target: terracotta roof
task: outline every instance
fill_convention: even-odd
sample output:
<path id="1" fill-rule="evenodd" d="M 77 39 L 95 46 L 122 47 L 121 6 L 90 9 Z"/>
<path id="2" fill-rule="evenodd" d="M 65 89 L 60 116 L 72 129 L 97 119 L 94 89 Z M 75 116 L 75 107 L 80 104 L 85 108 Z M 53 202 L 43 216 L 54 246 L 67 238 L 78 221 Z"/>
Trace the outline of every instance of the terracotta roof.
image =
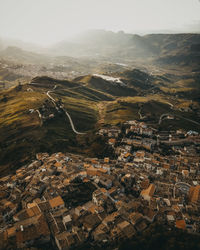
<path id="1" fill-rule="evenodd" d="M 107 157 L 105 157 L 104 160 L 105 163 L 109 163 L 109 158 Z"/>
<path id="2" fill-rule="evenodd" d="M 200 200 L 200 185 L 194 187 L 190 187 L 189 194 L 189 199 L 191 202 L 195 203 Z"/>
<path id="3" fill-rule="evenodd" d="M 123 156 L 127 158 L 128 157 L 132 155 L 130 153 L 126 153 L 126 154 Z"/>
<path id="4" fill-rule="evenodd" d="M 40 209 L 36 206 L 26 209 L 26 211 L 29 217 L 32 217 L 36 215 L 40 214 Z"/>
<path id="5" fill-rule="evenodd" d="M 20 249 L 23 245 L 22 244 L 28 241 L 36 239 L 42 236 L 49 236 L 50 234 L 49 228 L 43 215 L 35 217 L 35 220 L 31 220 L 29 224 L 27 225 L 23 231 L 21 230 L 17 231 L 16 234 L 16 239 L 17 245 Z"/>
<path id="6" fill-rule="evenodd" d="M 143 218 L 142 214 L 135 212 L 134 212 L 130 214 L 129 217 L 132 223 L 132 224 L 136 224 L 141 218 Z"/>
<path id="7" fill-rule="evenodd" d="M 115 144 L 116 140 L 117 139 L 112 138 L 111 139 L 110 138 L 108 142 L 114 144 Z"/>
<path id="8" fill-rule="evenodd" d="M 90 164 L 84 163 L 84 168 L 89 168 L 93 166 Z"/>
<path id="9" fill-rule="evenodd" d="M 10 227 L 12 228 L 9 228 L 5 231 L 7 231 L 8 238 L 15 235 L 16 231 L 16 228 L 14 227 Z"/>
<path id="10" fill-rule="evenodd" d="M 98 171 L 96 171 L 98 170 L 92 167 L 89 168 L 85 171 L 87 171 L 87 175 L 92 175 L 96 176 Z"/>
<path id="11" fill-rule="evenodd" d="M 50 200 L 49 199 L 49 203 L 52 209 L 53 208 L 63 205 L 64 205 L 64 202 L 62 198 L 60 197 L 62 196 L 58 196 L 54 198 Z"/>
<path id="12" fill-rule="evenodd" d="M 107 190 L 104 188 L 100 188 L 101 192 L 103 193 L 107 193 Z"/>
<path id="13" fill-rule="evenodd" d="M 155 185 L 154 184 L 150 184 L 148 188 L 141 191 L 141 195 L 144 196 L 148 195 L 149 196 L 153 196 L 153 195 L 155 191 Z"/>
<path id="14" fill-rule="evenodd" d="M 186 224 L 184 220 L 177 220 L 176 223 L 176 227 L 180 229 L 185 229 L 186 228 Z"/>
<path id="15" fill-rule="evenodd" d="M 57 162 L 53 165 L 56 167 L 61 167 L 62 165 L 62 163 L 61 162 Z"/>

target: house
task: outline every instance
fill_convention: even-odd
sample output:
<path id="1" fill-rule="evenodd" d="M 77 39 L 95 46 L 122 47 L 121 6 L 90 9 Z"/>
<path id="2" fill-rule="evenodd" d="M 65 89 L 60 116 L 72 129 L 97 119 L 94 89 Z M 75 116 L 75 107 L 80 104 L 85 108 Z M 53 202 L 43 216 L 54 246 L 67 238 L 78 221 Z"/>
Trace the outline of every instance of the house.
<path id="1" fill-rule="evenodd" d="M 167 217 L 167 219 L 169 223 L 173 223 L 175 220 L 174 216 L 170 214 L 168 214 Z"/>
<path id="2" fill-rule="evenodd" d="M 45 219 L 43 215 L 39 215 L 32 218 L 22 221 L 18 222 L 15 224 L 17 228 L 16 233 L 16 240 L 17 248 L 22 248 L 26 247 L 31 246 L 36 243 L 39 244 L 45 243 L 50 241 L 50 232 L 47 224 Z"/>
<path id="3" fill-rule="evenodd" d="M 189 201 L 192 203 L 196 203 L 200 201 L 200 185 L 196 186 L 194 186 L 190 187 L 189 194 Z"/>
<path id="4" fill-rule="evenodd" d="M 82 221 L 84 229 L 89 232 L 93 229 L 98 225 L 102 222 L 101 221 L 98 215 L 96 214 L 91 214 L 84 216 L 83 221 Z"/>
<path id="5" fill-rule="evenodd" d="M 108 228 L 112 228 L 116 223 L 116 221 L 120 219 L 120 214 L 118 212 L 114 212 L 105 217 L 103 221 L 102 220 L 102 224 L 106 226 Z"/>
<path id="6" fill-rule="evenodd" d="M 90 176 L 97 176 L 98 174 L 98 170 L 97 169 L 93 167 L 90 167 L 86 169 L 87 175 Z"/>
<path id="7" fill-rule="evenodd" d="M 152 209 L 148 207 L 146 208 L 144 208 L 143 213 L 145 219 L 151 223 L 153 222 L 157 214 L 157 212 Z"/>
<path id="8" fill-rule="evenodd" d="M 24 220 L 35 216 L 41 214 L 41 212 L 40 208 L 36 205 L 34 206 L 33 206 L 29 208 L 22 210 L 13 216 L 13 220 L 16 221 Z"/>
<path id="9" fill-rule="evenodd" d="M 109 157 L 105 157 L 104 159 L 104 163 L 109 163 L 110 160 Z"/>
<path id="10" fill-rule="evenodd" d="M 14 202 L 9 201 L 5 199 L 3 199 L 3 201 L 2 199 L 0 203 L 2 206 L 3 210 L 2 212 L 4 220 L 9 218 L 13 216 L 15 213 L 17 209 L 18 205 L 13 203 Z"/>
<path id="11" fill-rule="evenodd" d="M 108 235 L 109 231 L 108 228 L 103 224 L 101 223 L 93 232 L 92 234 L 95 241 L 104 242 L 110 241 L 109 240 L 109 233 Z"/>
<path id="12" fill-rule="evenodd" d="M 75 234 L 67 232 L 63 232 L 61 233 L 56 235 L 55 237 L 55 241 L 57 246 L 59 250 L 67 250 L 71 248 L 71 247 L 75 247 L 77 238 L 76 239 Z"/>
<path id="13" fill-rule="evenodd" d="M 189 175 L 189 171 L 187 170 L 182 170 L 182 173 L 183 177 L 188 177 Z"/>
<path id="14" fill-rule="evenodd" d="M 95 190 L 92 195 L 92 199 L 95 204 L 99 206 L 99 205 L 103 205 L 105 202 L 107 198 L 107 190 L 104 188 L 100 188 L 96 190 Z"/>
<path id="15" fill-rule="evenodd" d="M 147 225 L 142 214 L 137 212 L 134 212 L 130 214 L 129 217 L 131 223 L 138 232 L 143 231 L 145 228 L 146 230 Z"/>
<path id="16" fill-rule="evenodd" d="M 111 138 L 108 140 L 108 144 L 114 146 L 116 143 L 116 139 L 115 138 Z"/>
<path id="17" fill-rule="evenodd" d="M 148 188 L 143 190 L 142 190 L 140 195 L 142 196 L 144 200 L 150 201 L 151 197 L 154 195 L 155 189 L 155 185 L 154 184 L 150 184 Z"/>
<path id="18" fill-rule="evenodd" d="M 112 180 L 111 180 L 107 178 L 101 177 L 99 183 L 104 187 L 107 189 L 111 188 L 112 186 Z"/>
<path id="19" fill-rule="evenodd" d="M 11 238 L 16 236 L 16 227 L 12 226 L 14 227 L 11 227 L 6 230 L 7 234 L 7 237 L 10 238 Z"/>
<path id="20" fill-rule="evenodd" d="M 133 226 L 134 225 L 135 225 L 143 219 L 143 215 L 139 213 L 135 212 L 129 214 L 129 218 Z"/>
<path id="21" fill-rule="evenodd" d="M 129 239 L 133 237 L 133 234 L 134 236 L 136 232 L 134 228 L 129 222 L 124 220 L 124 221 L 121 222 L 117 224 L 117 226 L 123 234 L 123 235 L 125 238 L 129 238 Z"/>
<path id="22" fill-rule="evenodd" d="M 70 215 L 67 215 L 63 217 L 63 223 L 66 229 L 67 230 L 71 228 L 72 226 L 72 219 Z"/>
<path id="23" fill-rule="evenodd" d="M 61 208 L 64 208 L 64 202 L 62 198 L 60 197 L 62 196 L 58 196 L 54 198 L 49 200 L 50 209 L 53 210 L 57 210 Z"/>
<path id="24" fill-rule="evenodd" d="M 84 208 L 81 206 L 77 206 L 79 207 L 76 207 L 74 211 L 75 215 L 79 217 L 80 216 L 84 214 L 85 212 Z"/>
<path id="25" fill-rule="evenodd" d="M 184 230 L 186 229 L 186 224 L 185 220 L 176 220 L 176 228 L 178 228 Z"/>

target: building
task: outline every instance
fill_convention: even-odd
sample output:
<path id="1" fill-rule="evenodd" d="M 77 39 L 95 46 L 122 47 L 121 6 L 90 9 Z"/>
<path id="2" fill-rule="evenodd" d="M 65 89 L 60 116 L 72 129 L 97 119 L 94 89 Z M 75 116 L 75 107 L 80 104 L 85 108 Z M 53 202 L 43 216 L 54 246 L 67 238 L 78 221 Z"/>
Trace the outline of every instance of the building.
<path id="1" fill-rule="evenodd" d="M 195 186 L 190 187 L 189 194 L 189 201 L 192 203 L 196 203 L 200 201 L 200 185 L 197 186 L 193 187 Z"/>
<path id="2" fill-rule="evenodd" d="M 154 184 L 150 184 L 148 188 L 141 191 L 141 195 L 145 200 L 150 201 L 151 197 L 154 195 L 155 189 L 156 189 Z"/>
<path id="3" fill-rule="evenodd" d="M 60 197 L 62 196 L 58 196 L 54 198 L 50 200 L 49 199 L 50 209 L 53 210 L 57 210 L 63 208 L 64 208 L 64 202 L 62 198 Z"/>

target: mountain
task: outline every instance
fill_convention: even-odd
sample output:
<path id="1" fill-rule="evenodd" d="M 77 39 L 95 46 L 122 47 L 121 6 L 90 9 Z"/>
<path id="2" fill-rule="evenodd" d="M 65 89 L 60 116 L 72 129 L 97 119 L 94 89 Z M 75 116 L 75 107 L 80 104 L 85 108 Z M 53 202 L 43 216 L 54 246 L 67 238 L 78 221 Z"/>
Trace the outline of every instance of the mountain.
<path id="1" fill-rule="evenodd" d="M 10 46 L 5 49 L 1 51 L 0 52 L 0 57 L 3 59 L 8 60 L 12 62 L 24 63 L 25 64 L 31 64 L 29 63 L 36 64 L 47 63 L 48 61 L 48 57 L 44 55 L 39 54 L 21 49 L 17 47 L 12 47 Z"/>
<path id="2" fill-rule="evenodd" d="M 30 43 L 21 41 L 21 40 L 5 38 L 1 38 L 0 36 L 0 50 L 6 49 L 8 47 L 16 47 L 20 48 L 24 50 L 31 51 L 37 53 L 41 53 L 43 50 L 43 48 L 35 44 Z"/>
<path id="3" fill-rule="evenodd" d="M 23 81 L 31 80 L 33 77 L 46 75 L 46 76 L 58 78 L 63 79 L 69 78 L 73 79 L 75 77 L 86 74 L 90 74 L 99 72 L 106 70 L 113 72 L 122 70 L 125 67 L 117 64 L 101 61 L 89 58 L 75 58 L 67 56 L 53 56 L 45 54 L 41 54 L 29 51 L 27 51 L 17 47 L 8 47 L 0 52 L 0 80 L 8 81 L 9 83 L 6 85 L 10 85 L 10 81 L 18 80 Z"/>
<path id="4" fill-rule="evenodd" d="M 98 30 L 94 30 L 83 34 L 72 41 L 64 41 L 55 45 L 47 51 L 50 53 L 61 55 L 65 55 L 77 57 L 83 56 L 87 56 L 107 59 L 112 60 L 142 60 L 154 62 L 154 63 L 173 64 L 181 63 L 188 66 L 191 63 L 198 64 L 200 55 L 199 45 L 200 43 L 200 34 L 154 34 L 142 36 L 129 34 L 122 32 L 115 33 L 110 31 Z"/>

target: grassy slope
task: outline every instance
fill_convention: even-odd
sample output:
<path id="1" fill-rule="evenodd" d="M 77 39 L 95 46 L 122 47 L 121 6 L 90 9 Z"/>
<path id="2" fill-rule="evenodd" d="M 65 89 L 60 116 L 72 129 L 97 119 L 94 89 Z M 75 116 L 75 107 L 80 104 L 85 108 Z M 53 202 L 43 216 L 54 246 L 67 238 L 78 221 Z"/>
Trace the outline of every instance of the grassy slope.
<path id="1" fill-rule="evenodd" d="M 0 169 L 1 167 L 0 175 L 8 172 L 8 168 L 12 170 L 31 158 L 37 152 L 50 152 L 63 151 L 84 152 L 90 153 L 103 152 L 103 142 L 98 142 L 98 139 L 94 135 L 95 130 L 103 125 L 115 125 L 128 120 L 139 119 L 138 111 L 141 110 L 142 115 L 149 118 L 148 122 L 158 128 L 158 121 L 161 114 L 166 113 L 175 114 L 189 119 L 198 120 L 195 112 L 180 112 L 179 107 L 189 107 L 192 99 L 198 110 L 200 110 L 197 94 L 199 90 L 198 81 L 198 77 L 186 77 L 182 79 L 178 76 L 164 74 L 163 76 L 155 77 L 151 79 L 151 85 L 154 84 L 161 89 L 155 93 L 149 90 L 149 86 L 143 86 L 145 90 L 140 89 L 140 96 L 136 96 L 139 82 L 131 78 L 133 73 L 138 75 L 138 72 L 132 72 L 128 75 L 126 71 L 126 80 L 131 82 L 132 93 L 129 88 L 124 88 L 122 93 L 120 87 L 111 86 L 110 82 L 106 87 L 106 82 L 89 76 L 81 77 L 77 80 L 73 82 L 56 80 L 46 77 L 35 78 L 33 81 L 39 83 L 36 85 L 24 85 L 20 91 L 17 87 L 0 93 Z M 76 129 L 81 132 L 87 131 L 86 136 L 77 136 L 73 133 L 67 117 L 63 114 L 58 115 L 53 119 L 46 122 L 41 126 L 37 112 L 31 114 L 28 109 L 39 109 L 47 98 L 46 92 L 53 89 L 56 84 L 57 87 L 51 95 L 57 100 L 61 99 L 65 107 L 70 114 L 74 123 Z M 162 129 L 175 128 L 183 128 L 187 130 L 191 129 L 199 131 L 199 127 L 186 120 L 177 118 L 174 120 L 164 120 L 161 126 Z M 186 88 L 192 88 L 192 92 L 189 96 Z M 141 75 L 140 81 L 144 81 L 147 76 Z M 26 92 L 29 87 L 33 88 L 34 92 Z M 169 103 L 173 104 L 176 109 L 171 109 Z M 175 93 L 171 90 L 172 85 L 176 89 Z"/>
<path id="2" fill-rule="evenodd" d="M 1 174 L 9 168 L 14 169 L 19 165 L 20 161 L 24 163 L 28 159 L 35 155 L 36 152 L 45 151 L 52 152 L 61 151 L 65 151 L 76 145 L 76 136 L 72 131 L 69 121 L 64 114 L 59 115 L 55 118 L 44 123 L 42 127 L 40 125 L 40 121 L 37 113 L 35 112 L 31 114 L 28 109 L 37 109 L 42 106 L 43 102 L 48 98 L 45 93 L 48 89 L 33 86 L 34 92 L 27 92 L 27 86 L 25 85 L 18 92 L 15 87 L 11 90 L 2 92 L 0 95 L 0 132 L 1 136 L 0 141 L 0 158 Z M 64 104 L 71 116 L 77 129 L 83 131 L 89 130 L 93 128 L 97 119 L 97 113 L 95 104 L 92 101 L 90 105 L 88 105 L 88 100 L 69 97 L 62 98 Z M 61 96 L 54 94 L 55 99 Z"/>

